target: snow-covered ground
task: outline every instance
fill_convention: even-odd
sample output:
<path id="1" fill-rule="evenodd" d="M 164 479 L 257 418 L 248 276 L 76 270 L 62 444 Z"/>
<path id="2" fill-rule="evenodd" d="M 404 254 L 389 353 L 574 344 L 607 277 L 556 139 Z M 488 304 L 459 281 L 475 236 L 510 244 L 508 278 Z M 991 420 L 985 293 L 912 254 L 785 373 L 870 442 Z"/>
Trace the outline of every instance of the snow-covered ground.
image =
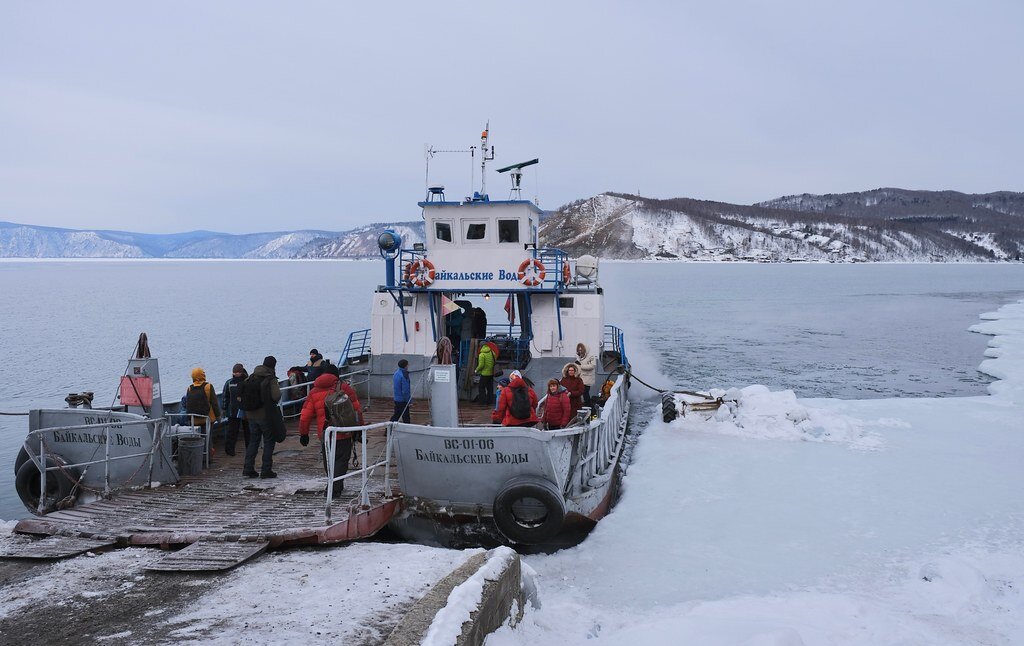
<path id="1" fill-rule="evenodd" d="M 517 629 L 504 628 L 487 640 L 490 646 L 521 644 L 736 644 L 784 646 L 830 644 L 1024 644 L 1024 305 L 1022 301 L 986 315 L 974 331 L 994 335 L 981 369 L 997 378 L 988 396 L 938 399 L 806 400 L 756 387 L 741 390 L 739 406 L 706 420 L 687 417 L 668 424 L 652 419 L 637 445 L 620 504 L 579 547 L 525 560 L 537 572 L 541 608 L 530 608 Z"/>

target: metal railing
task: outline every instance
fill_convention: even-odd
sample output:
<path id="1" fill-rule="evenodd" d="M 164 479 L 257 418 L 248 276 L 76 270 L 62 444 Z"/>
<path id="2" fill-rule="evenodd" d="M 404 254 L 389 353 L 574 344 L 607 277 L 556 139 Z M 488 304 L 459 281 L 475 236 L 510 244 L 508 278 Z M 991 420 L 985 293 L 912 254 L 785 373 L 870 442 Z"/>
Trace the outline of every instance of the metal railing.
<path id="1" fill-rule="evenodd" d="M 344 366 L 346 362 L 352 357 L 362 356 L 369 353 L 371 340 L 371 331 L 368 327 L 367 329 L 357 330 L 349 333 L 344 347 L 338 361 L 338 366 Z"/>
<path id="2" fill-rule="evenodd" d="M 624 440 L 629 408 L 628 400 L 625 395 L 624 384 L 626 377 L 622 376 L 614 384 L 598 419 L 590 421 L 586 432 L 581 437 L 580 460 L 572 479 L 581 489 L 599 486 L 613 475 L 610 471 L 621 448 L 621 444 Z"/>
<path id="3" fill-rule="evenodd" d="M 148 483 L 151 487 L 156 447 L 160 446 L 168 423 L 164 418 L 131 421 L 118 420 L 97 424 L 90 424 L 43 428 L 30 431 L 25 441 L 26 450 L 31 460 L 35 463 L 40 474 L 40 494 L 37 512 L 41 515 L 45 513 L 46 505 L 46 474 L 51 471 L 65 471 L 71 469 L 90 466 L 103 463 L 104 467 L 104 488 L 102 493 L 104 497 L 109 497 L 112 491 L 110 480 L 110 462 L 136 458 L 148 458 L 149 464 Z M 47 467 L 47 457 L 45 433 L 88 430 L 103 429 L 104 445 L 104 458 L 82 462 L 57 464 L 51 467 Z M 110 456 L 110 427 L 119 427 L 151 425 L 151 443 L 148 451 L 118 456 Z M 29 449 L 31 435 L 39 435 L 39 452 L 34 457 Z M 74 483 L 74 487 L 84 487 L 81 482 L 85 475 L 84 471 Z M 130 482 L 146 462 L 142 460 L 138 469 L 125 482 Z"/>
<path id="4" fill-rule="evenodd" d="M 622 330 L 616 326 L 608 324 L 604 327 L 603 351 L 613 351 L 619 354 L 619 363 L 628 369 L 629 365 L 626 353 L 624 334 Z"/>
<path id="5" fill-rule="evenodd" d="M 374 424 L 350 427 L 328 427 L 324 434 L 328 479 L 326 494 L 325 515 L 327 522 L 331 522 L 331 506 L 333 499 L 334 484 L 359 475 L 361 484 L 359 504 L 360 508 L 367 509 L 370 504 L 367 484 L 374 471 L 379 468 L 384 468 L 384 496 L 388 498 L 392 497 L 390 476 L 392 452 L 392 436 L 393 422 L 380 422 Z M 360 468 L 340 476 L 335 475 L 335 459 L 337 447 L 337 434 L 362 432 Z M 372 431 L 383 430 L 385 437 L 385 454 L 383 460 L 378 460 L 372 464 L 368 463 L 367 447 Z"/>
<path id="6" fill-rule="evenodd" d="M 212 425 L 209 417 L 200 414 L 183 412 L 165 412 L 164 416 L 172 426 L 187 427 L 198 429 L 198 434 L 202 436 L 204 440 L 204 454 L 203 463 L 205 467 L 209 467 L 210 448 L 212 441 Z M 193 423 L 197 417 L 205 420 L 202 425 Z M 176 424 L 172 420 L 180 418 L 185 422 Z M 227 419 L 223 417 L 217 421 L 220 422 Z"/>

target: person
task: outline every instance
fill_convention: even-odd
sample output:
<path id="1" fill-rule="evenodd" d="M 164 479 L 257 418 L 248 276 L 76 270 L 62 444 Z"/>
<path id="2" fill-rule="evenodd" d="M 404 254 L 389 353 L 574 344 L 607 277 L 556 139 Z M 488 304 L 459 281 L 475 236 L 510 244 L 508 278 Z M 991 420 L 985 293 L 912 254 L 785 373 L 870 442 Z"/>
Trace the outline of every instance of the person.
<path id="1" fill-rule="evenodd" d="M 577 375 L 577 370 L 578 366 L 574 363 L 568 363 L 563 368 L 560 384 L 568 391 L 570 407 L 570 419 L 574 418 L 583 405 L 582 396 L 585 389 L 584 383 Z"/>
<path id="2" fill-rule="evenodd" d="M 497 410 L 500 397 L 502 390 L 508 387 L 510 381 L 508 377 L 501 377 L 496 381 L 497 385 L 493 402 L 493 410 Z"/>
<path id="3" fill-rule="evenodd" d="M 446 322 L 447 334 L 455 350 L 458 351 L 460 345 L 463 321 L 464 317 L 463 309 L 459 308 L 448 314 Z"/>
<path id="4" fill-rule="evenodd" d="M 499 400 L 498 407 L 492 414 L 492 421 L 496 423 L 500 422 L 503 426 L 532 427 L 539 421 L 536 415 L 536 410 L 538 399 L 533 389 L 527 385 L 519 371 L 515 370 L 510 375 L 510 382 L 508 387 L 503 389 Z M 518 417 L 513 414 L 513 397 L 525 390 L 529 404 L 529 415 L 525 417 Z"/>
<path id="5" fill-rule="evenodd" d="M 277 474 L 272 470 L 277 424 L 284 424 L 278 404 L 281 398 L 280 386 L 275 372 L 277 360 L 273 355 L 266 357 L 261 365 L 255 367 L 251 377 L 246 380 L 243 390 L 252 387 L 260 388 L 263 406 L 255 410 L 250 410 L 246 412 L 249 423 L 249 441 L 246 448 L 243 475 L 247 477 L 276 478 Z M 255 469 L 255 463 L 262 439 L 263 445 L 261 469 L 258 474 Z"/>
<path id="6" fill-rule="evenodd" d="M 548 430 L 557 430 L 565 427 L 572 418 L 568 392 L 555 378 L 548 380 L 547 393 L 542 420 Z"/>
<path id="7" fill-rule="evenodd" d="M 326 407 L 326 400 L 328 396 L 339 390 L 347 395 L 357 415 L 358 424 L 363 424 L 362 412 L 358 397 L 350 385 L 340 380 L 335 371 L 327 371 L 316 379 L 310 392 L 302 407 L 299 424 L 300 444 L 304 447 L 309 445 L 309 426 L 315 417 L 317 424 L 317 435 L 320 442 L 321 455 L 325 473 L 329 473 L 328 468 L 326 445 L 324 438 L 325 431 L 328 425 Z M 347 474 L 349 458 L 352 453 L 353 443 L 352 433 L 337 433 L 334 460 L 334 477 Z M 343 481 L 336 481 L 333 485 L 333 495 L 338 496 L 343 488 Z"/>
<path id="8" fill-rule="evenodd" d="M 185 397 L 185 412 L 191 414 L 189 419 L 192 426 L 207 426 L 211 428 L 221 415 L 221 410 L 218 398 L 212 384 L 207 383 L 205 370 L 199 366 L 191 370 L 192 384 L 188 387 Z"/>
<path id="9" fill-rule="evenodd" d="M 313 382 L 324 372 L 324 357 L 318 352 L 316 348 L 310 349 L 310 356 L 309 361 L 303 369 L 308 378 L 308 381 Z"/>
<path id="10" fill-rule="evenodd" d="M 398 367 L 393 376 L 393 386 L 394 412 L 390 420 L 392 422 L 400 420 L 404 423 L 411 423 L 411 414 L 410 414 L 412 395 L 411 394 L 411 383 L 408 368 L 408 361 L 402 358 L 398 363 Z"/>
<path id="11" fill-rule="evenodd" d="M 472 337 L 475 338 L 482 339 L 486 337 L 487 331 L 487 317 L 485 311 L 481 308 L 475 307 L 472 311 Z"/>
<path id="12" fill-rule="evenodd" d="M 574 362 L 579 365 L 579 376 L 584 384 L 583 401 L 586 406 L 593 408 L 591 389 L 596 383 L 596 357 L 590 354 L 586 345 L 581 342 L 576 345 L 577 360 Z"/>
<path id="13" fill-rule="evenodd" d="M 482 343 L 479 349 L 477 365 L 475 371 L 480 377 L 478 402 L 482 404 L 489 404 L 493 398 L 495 357 L 493 352 L 487 343 Z"/>
<path id="14" fill-rule="evenodd" d="M 245 417 L 245 412 L 240 405 L 240 387 L 248 375 L 242 363 L 236 363 L 232 369 L 232 377 L 225 382 L 222 392 L 223 402 L 223 409 L 228 421 L 228 426 L 225 436 L 225 455 L 234 456 L 240 428 L 242 430 L 243 442 L 247 447 L 248 441 L 247 433 L 248 423 Z"/>

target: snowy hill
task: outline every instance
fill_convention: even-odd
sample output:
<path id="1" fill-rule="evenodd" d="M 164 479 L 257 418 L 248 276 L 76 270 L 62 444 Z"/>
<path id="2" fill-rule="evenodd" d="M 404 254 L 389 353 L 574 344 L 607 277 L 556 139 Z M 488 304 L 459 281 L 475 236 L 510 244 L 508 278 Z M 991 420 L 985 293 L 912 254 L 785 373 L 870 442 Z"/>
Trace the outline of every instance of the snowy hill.
<path id="1" fill-rule="evenodd" d="M 830 261 L 845 262 L 886 261 L 941 262 L 1009 261 L 1024 258 L 1024 194 L 1003 192 L 985 195 L 883 189 L 839 196 L 791 196 L 751 206 L 679 198 L 660 200 L 610 193 L 570 203 L 546 218 L 540 227 L 544 244 L 565 249 L 571 254 L 592 253 L 606 258 L 775 261 Z"/>

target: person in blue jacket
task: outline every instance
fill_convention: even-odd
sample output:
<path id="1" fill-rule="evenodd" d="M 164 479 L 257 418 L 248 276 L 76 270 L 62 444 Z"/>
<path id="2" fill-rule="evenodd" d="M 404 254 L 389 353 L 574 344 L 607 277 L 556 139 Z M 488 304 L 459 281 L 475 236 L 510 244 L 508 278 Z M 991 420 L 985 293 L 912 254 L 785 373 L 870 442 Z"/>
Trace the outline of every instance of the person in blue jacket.
<path id="1" fill-rule="evenodd" d="M 395 372 L 393 378 L 393 385 L 394 413 L 391 419 L 392 422 L 400 420 L 404 423 L 411 423 L 411 417 L 410 413 L 411 403 L 411 385 L 408 368 L 408 362 L 405 358 L 398 362 L 398 368 Z"/>

